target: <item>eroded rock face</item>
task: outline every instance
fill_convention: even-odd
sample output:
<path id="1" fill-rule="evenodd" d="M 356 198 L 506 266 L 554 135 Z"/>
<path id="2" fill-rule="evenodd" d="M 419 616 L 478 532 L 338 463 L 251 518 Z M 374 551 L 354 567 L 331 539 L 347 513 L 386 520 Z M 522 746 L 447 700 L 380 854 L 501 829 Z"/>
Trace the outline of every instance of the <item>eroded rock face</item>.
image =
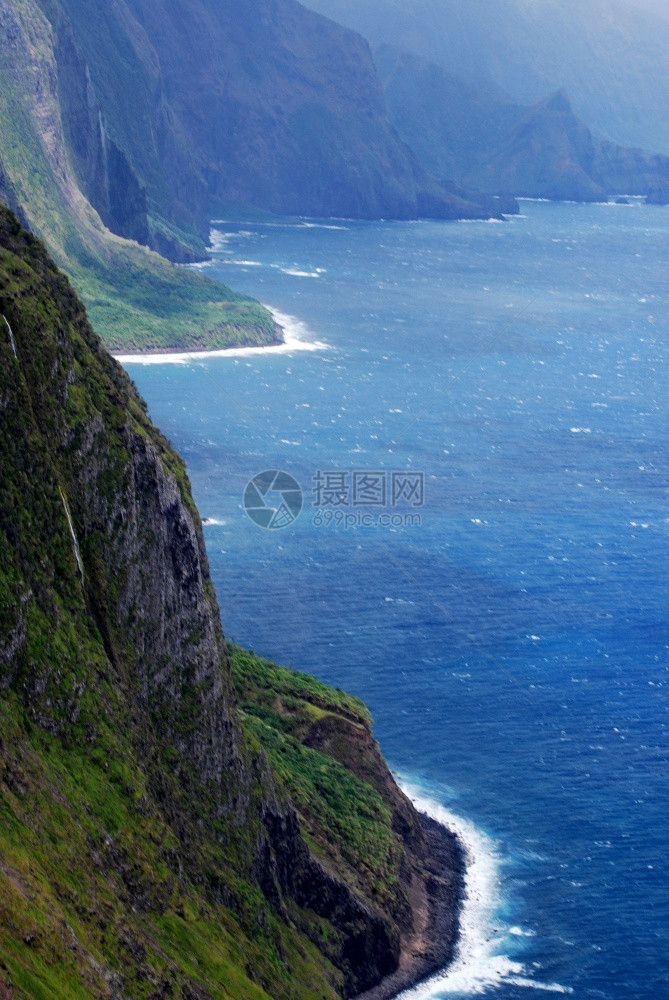
<path id="1" fill-rule="evenodd" d="M 443 67 L 391 46 L 382 46 L 374 52 L 393 123 L 428 171 L 458 184 L 493 193 L 561 200 L 598 201 L 620 193 L 643 195 L 653 199 L 669 191 L 669 157 L 648 154 L 639 149 L 629 149 L 597 137 L 574 112 L 567 93 L 559 91 L 533 105 L 524 106 L 449 73 Z"/>
<path id="2" fill-rule="evenodd" d="M 384 97 L 369 48 L 363 38 L 290 0 L 262 0 L 250 5 L 239 0 L 124 0 L 92 14 L 83 0 L 40 0 L 63 40 L 59 52 L 75 118 L 87 117 L 79 60 L 83 60 L 102 115 L 108 142 L 114 142 L 129 169 L 146 186 L 152 218 L 149 234 L 151 245 L 179 261 L 189 252 L 172 227 L 181 227 L 207 240 L 210 204 L 254 206 L 280 214 L 361 217 L 487 217 L 480 203 L 457 197 L 425 171 L 388 122 Z M 127 226 L 136 225 L 139 194 L 130 183 Z M 92 149 L 83 157 L 90 175 Z M 73 146 L 80 145 L 73 130 Z M 119 167 L 119 181 L 127 176 Z"/>
<path id="3" fill-rule="evenodd" d="M 38 435 L 50 516 L 60 519 L 59 490 L 67 499 L 84 565 L 82 598 L 103 641 L 105 653 L 118 674 L 134 686 L 140 699 L 137 708 L 150 718 L 160 739 L 194 770 L 198 781 L 218 788 L 218 809 L 239 808 L 244 798 L 244 769 L 233 714 L 233 695 L 199 518 L 192 503 L 184 465 L 151 425 L 130 382 L 88 329 L 83 311 L 64 279 L 50 268 L 42 253 L 36 248 L 31 269 L 19 270 L 13 282 L 7 278 L 1 291 L 4 311 L 17 331 L 19 363 L 8 371 L 5 406 L 25 436 Z M 49 683 L 32 675 L 29 686 L 45 700 L 39 715 L 49 715 Z M 43 569 L 55 586 L 59 568 L 50 558 L 47 534 Z M 7 242 L 20 251 L 26 238 L 18 233 Z M 24 651 L 14 643 L 12 659 L 20 664 Z M 52 323 L 39 322 L 44 310 Z"/>
<path id="4" fill-rule="evenodd" d="M 345 996 L 352 997 L 371 987 L 397 968 L 400 955 L 400 936 L 396 926 L 353 892 L 351 888 L 324 868 L 309 852 L 301 837 L 296 812 L 292 809 L 281 809 L 274 802 L 265 808 L 263 818 L 267 838 L 264 842 L 264 850 L 258 857 L 258 878 L 266 893 L 288 896 L 302 908 L 328 920 L 339 933 L 339 940 L 334 940 L 329 947 L 330 955 L 344 974 Z"/>
<path id="5" fill-rule="evenodd" d="M 90 71 L 77 46 L 71 27 L 65 18 L 57 18 L 53 26 L 56 35 L 55 52 L 58 69 L 58 94 L 64 133 L 70 149 L 82 191 L 99 214 L 104 224 L 111 232 L 145 245 L 149 243 L 148 209 L 145 189 L 140 183 L 125 154 L 111 138 L 91 78 Z"/>
<path id="6" fill-rule="evenodd" d="M 1 712 L 9 705 L 25 730 L 48 733 L 59 750 L 44 766 L 49 789 L 61 779 L 48 769 L 74 747 L 83 778 L 69 807 L 75 810 L 71 836 L 88 831 L 69 875 L 95 900 L 85 863 L 114 887 L 113 903 L 89 905 L 76 917 L 107 925 L 110 905 L 116 908 L 116 938 L 124 950 L 125 974 L 141 981 L 151 977 L 156 946 L 133 915 L 156 919 L 177 904 L 177 917 L 196 900 L 203 911 L 219 906 L 221 927 L 238 920 L 239 933 L 260 934 L 250 972 L 239 966 L 237 974 L 255 976 L 269 990 L 264 962 L 285 948 L 292 976 L 298 975 L 307 945 L 318 958 L 323 996 L 354 995 L 375 985 L 401 964 L 403 945 L 415 928 L 409 891 L 415 883 L 427 895 L 429 851 L 416 813 L 395 785 L 372 737 L 367 714 L 361 705 L 349 716 L 331 713 L 304 734 L 304 747 L 326 755 L 347 789 L 346 767 L 361 783 L 354 794 L 372 795 L 380 820 L 390 875 L 384 895 L 375 892 L 375 873 L 356 869 L 356 854 L 320 856 L 303 837 L 305 822 L 323 844 L 330 837 L 319 812 L 302 803 L 299 813 L 290 797 L 291 783 L 256 736 L 244 727 L 208 565 L 202 531 L 183 463 L 152 424 L 128 376 L 101 346 L 66 278 L 55 269 L 42 245 L 0 207 L 0 311 L 12 328 L 13 345 L 0 321 L 0 678 Z M 0 734 L 0 794 L 30 796 L 38 769 L 23 773 Z M 104 814 L 104 799 L 89 798 L 88 781 L 108 782 L 106 752 L 113 750 L 115 793 L 121 788 L 123 823 Z M 186 953 L 173 960 L 173 972 L 186 984 Z M 454 890 L 444 904 L 455 920 L 458 894 Z M 145 861 L 157 850 L 159 872 Z M 102 965 L 97 970 L 105 983 L 113 982 Z M 279 995 L 292 998 L 290 979 Z M 131 838 L 126 837 L 126 824 L 137 823 Z M 55 964 L 65 960 L 54 945 Z"/>

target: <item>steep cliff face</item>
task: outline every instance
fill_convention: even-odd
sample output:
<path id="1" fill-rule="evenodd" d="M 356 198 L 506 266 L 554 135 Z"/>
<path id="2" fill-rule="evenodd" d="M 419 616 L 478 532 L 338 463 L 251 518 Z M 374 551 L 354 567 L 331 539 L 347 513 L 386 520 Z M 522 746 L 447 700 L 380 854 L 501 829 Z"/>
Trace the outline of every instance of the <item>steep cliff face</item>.
<path id="1" fill-rule="evenodd" d="M 372 735 L 368 711 L 357 699 L 329 689 L 310 677 L 294 673 L 232 646 L 230 652 L 239 699 L 242 724 L 247 733 L 261 742 L 272 765 L 291 798 L 313 855 L 325 870 L 337 873 L 385 914 L 390 914 L 394 932 L 390 951 L 378 943 L 368 952 L 369 934 L 353 940 L 342 957 L 346 963 L 362 964 L 387 973 L 380 983 L 365 990 L 364 1000 L 386 1000 L 452 960 L 458 931 L 457 922 L 463 860 L 458 842 L 445 830 L 416 812 L 394 781 Z"/>
<path id="2" fill-rule="evenodd" d="M 481 215 L 481 206 L 454 195 L 427 174 L 397 136 L 387 118 L 384 99 L 366 41 L 291 0 L 262 0 L 252 5 L 235 0 L 125 0 L 93 11 L 81 0 L 58 0 L 60 16 L 65 18 L 88 67 L 112 139 L 123 149 L 148 192 L 150 244 L 160 247 L 172 225 L 207 235 L 209 204 L 250 206 L 282 214 L 413 217 L 424 215 L 446 218 Z M 40 0 L 52 21 L 55 0 Z"/>
<path id="3" fill-rule="evenodd" d="M 93 86 L 89 70 L 77 46 L 69 23 L 62 16 L 52 19 L 56 37 L 54 50 L 58 72 L 58 93 L 64 135 L 73 158 L 77 175 L 82 191 L 99 214 L 104 224 L 111 232 L 145 245 L 149 244 L 148 210 L 146 192 L 140 184 L 125 155 L 108 135 L 108 129 Z"/>
<path id="4" fill-rule="evenodd" d="M 384 100 L 369 49 L 361 37 L 309 11 L 293 0 L 264 0 L 252 6 L 232 0 L 214 4 L 209 0 L 192 0 L 176 5 L 160 0 L 129 0 L 133 12 L 153 41 L 162 69 L 165 89 L 174 96 L 174 105 L 183 129 L 191 135 L 210 194 L 226 203 L 252 204 L 278 213 L 370 217 L 413 217 L 424 214 L 448 217 L 457 214 L 457 203 L 426 174 L 396 136 L 387 119 Z"/>
<path id="5" fill-rule="evenodd" d="M 82 666 L 71 642 L 74 632 L 97 644 L 108 663 L 111 680 L 123 687 L 131 683 L 147 716 L 160 722 L 161 739 L 193 768 L 193 778 L 216 786 L 217 810 L 227 810 L 242 795 L 243 775 L 230 766 L 240 755 L 230 714 L 231 685 L 222 668 L 221 636 L 199 522 L 190 498 L 184 466 L 149 422 L 127 377 L 108 355 L 88 326 L 83 308 L 38 242 L 17 230 L 8 213 L 1 212 L 2 269 L 0 300 L 3 316 L 3 523 L 9 539 L 3 550 L 19 589 L 2 607 L 11 625 L 4 681 L 24 691 L 31 715 L 52 731 L 59 732 L 81 716 L 84 691 L 75 680 Z M 53 651 L 61 638 L 69 649 L 62 661 L 48 654 L 35 660 L 30 640 L 53 641 Z M 41 634 L 41 626 L 54 613 L 52 634 Z M 16 357 L 7 339 L 11 328 Z M 24 635 L 18 647 L 11 637 Z"/>
<path id="6" fill-rule="evenodd" d="M 575 118 L 565 94 L 559 92 L 527 111 L 487 154 L 483 164 L 469 175 L 485 179 L 485 189 L 510 191 L 518 195 L 584 201 L 606 200 L 606 191 L 596 173 L 597 144 L 589 129 Z"/>
<path id="7" fill-rule="evenodd" d="M 387 118 L 383 96 L 367 44 L 360 37 L 289 0 L 262 0 L 250 6 L 237 0 L 118 0 L 113 4 L 92 4 L 79 0 L 0 0 L 0 196 L 43 238 L 84 299 L 98 330 L 110 345 L 124 350 L 217 347 L 274 342 L 276 332 L 268 312 L 197 273 L 171 268 L 144 244 L 178 264 L 205 259 L 211 210 L 256 208 L 281 213 L 375 217 L 481 218 L 500 214 L 500 205 L 464 190 L 452 191 L 430 176 L 397 135 Z"/>
<path id="8" fill-rule="evenodd" d="M 518 196 L 585 201 L 604 200 L 611 194 L 641 194 L 656 202 L 665 199 L 669 190 L 669 158 L 601 141 L 575 115 L 567 95 L 562 90 L 528 108 L 502 98 L 489 89 L 476 88 L 433 63 L 387 45 L 376 50 L 375 57 L 384 86 L 391 119 L 406 142 L 411 146 L 425 168 L 436 175 L 490 193 L 506 192 Z"/>
<path id="9" fill-rule="evenodd" d="M 18 209 L 23 220 L 44 239 L 59 265 L 67 271 L 87 304 L 98 329 L 110 345 L 123 349 L 211 346 L 227 346 L 233 343 L 270 343 L 276 339 L 275 327 L 269 311 L 194 272 L 175 267 L 136 243 L 121 238 L 106 228 L 102 216 L 117 230 L 143 236 L 146 223 L 144 195 L 125 157 L 109 136 L 107 127 L 61 14 L 50 21 L 34 0 L 0 0 L 0 188 L 7 203 Z"/>
<path id="10" fill-rule="evenodd" d="M 152 42 L 125 2 L 103 5 L 95 5 L 57 0 L 39 0 L 39 6 L 53 28 L 60 45 L 56 59 L 58 67 L 71 76 L 74 64 L 75 87 L 63 90 L 70 116 L 87 119 L 92 98 L 102 119 L 106 138 L 119 149 L 147 194 L 147 213 L 148 241 L 151 247 L 179 262 L 204 258 L 209 232 L 206 188 L 194 162 L 195 152 L 177 116 L 164 84 L 159 58 Z M 96 131 L 94 120 L 90 126 L 85 122 L 86 131 Z M 72 135 L 73 147 L 77 147 L 77 137 Z"/>
<path id="11" fill-rule="evenodd" d="M 410 892 L 428 894 L 427 850 L 418 816 L 394 785 L 371 738 L 369 717 L 360 702 L 234 651 L 242 713 L 208 570 L 201 527 L 183 464 L 148 419 L 132 383 L 92 333 L 82 306 L 39 242 L 3 208 L 0 212 L 0 905 L 0 986 L 12 996 L 141 997 L 150 995 L 312 1000 L 356 995 L 396 970 L 416 922 Z M 320 723 L 293 734 L 273 729 L 264 710 L 272 669 L 278 672 L 286 702 Z M 440 910 L 454 919 L 457 908 L 457 850 L 448 854 Z M 355 759 L 340 755 L 334 734 L 353 726 L 357 735 Z"/>

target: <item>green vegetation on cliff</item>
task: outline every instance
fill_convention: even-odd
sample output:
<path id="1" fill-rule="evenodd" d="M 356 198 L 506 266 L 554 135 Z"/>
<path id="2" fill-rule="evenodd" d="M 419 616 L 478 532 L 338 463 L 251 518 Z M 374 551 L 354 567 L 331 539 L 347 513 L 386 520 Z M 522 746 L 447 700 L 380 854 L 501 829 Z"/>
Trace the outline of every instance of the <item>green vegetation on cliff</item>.
<path id="1" fill-rule="evenodd" d="M 127 162 L 105 133 L 98 107 L 87 118 L 84 114 L 91 96 L 85 63 L 63 55 L 66 41 L 74 48 L 66 26 L 52 13 L 53 25 L 34 0 L 0 0 L 0 198 L 19 209 L 32 230 L 44 240 L 59 266 L 67 272 L 86 305 L 94 325 L 110 348 L 132 351 L 153 349 L 218 348 L 241 344 L 266 344 L 276 341 L 276 328 L 268 309 L 193 271 L 180 268 L 135 242 L 109 231 L 102 217 L 112 226 L 110 196 L 119 214 L 133 197 L 140 202 L 145 195 Z M 76 157 L 70 132 L 87 150 L 86 164 Z M 111 176 L 114 163 L 123 176 Z M 165 240 L 169 227 L 159 224 Z M 128 223 L 131 233 L 140 223 Z M 87 167 L 88 159 L 100 164 Z M 57 11 L 57 4 L 44 5 Z"/>
<path id="2" fill-rule="evenodd" d="M 308 841 L 316 854 L 335 871 L 346 871 L 349 881 L 390 909 L 401 903 L 400 871 L 403 855 L 400 839 L 393 830 L 393 808 L 411 817 L 401 794 L 389 799 L 365 771 L 371 766 L 377 779 L 386 772 L 370 733 L 371 720 L 367 708 L 358 700 L 324 685 L 313 678 L 277 666 L 236 647 L 229 648 L 245 729 L 259 741 L 299 812 Z"/>
<path id="3" fill-rule="evenodd" d="M 0 207 L 0 995 L 35 1000 L 165 996 L 238 1000 L 328 1000 L 362 992 L 398 966 L 401 940 L 414 928 L 408 890 L 426 884 L 424 845 L 418 815 L 395 785 L 372 737 L 368 712 L 358 700 L 234 648 L 223 640 L 200 524 L 183 463 L 147 418 L 144 405 L 123 369 L 112 360 L 89 325 L 82 305 L 39 241 Z"/>

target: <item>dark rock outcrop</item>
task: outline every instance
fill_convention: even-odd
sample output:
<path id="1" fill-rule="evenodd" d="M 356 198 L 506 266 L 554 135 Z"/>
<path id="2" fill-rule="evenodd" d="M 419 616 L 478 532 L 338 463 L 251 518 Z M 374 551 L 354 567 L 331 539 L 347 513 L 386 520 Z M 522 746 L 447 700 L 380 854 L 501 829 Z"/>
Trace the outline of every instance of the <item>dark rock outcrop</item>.
<path id="1" fill-rule="evenodd" d="M 262 817 L 268 837 L 266 842 L 268 849 L 259 873 L 264 891 L 272 895 L 278 887 L 280 893 L 290 896 L 300 907 L 328 920 L 340 934 L 340 940 L 328 950 L 344 973 L 345 996 L 352 997 L 373 986 L 397 968 L 400 955 L 400 937 L 397 927 L 354 893 L 346 884 L 329 872 L 309 852 L 300 835 L 297 817 L 295 811 L 280 812 L 275 808 L 267 808 Z"/>
<path id="2" fill-rule="evenodd" d="M 47 974 L 58 996 L 75 981 L 99 997 L 158 995 L 209 996 L 206 986 L 234 982 L 237 996 L 268 1000 L 356 995 L 406 965 L 406 946 L 420 930 L 422 961 L 438 961 L 431 913 L 448 914 L 452 947 L 458 909 L 458 851 L 444 853 L 443 893 L 433 891 L 428 845 L 413 807 L 395 785 L 371 735 L 369 717 L 360 702 L 283 670 L 281 679 L 329 708 L 330 726 L 310 727 L 303 739 L 246 724 L 252 707 L 272 695 L 247 690 L 248 673 L 234 678 L 208 568 L 202 531 L 183 463 L 150 421 L 130 379 L 100 344 L 67 280 L 54 266 L 43 247 L 6 209 L 0 208 L 0 316 L 0 409 L 0 799 L 6 822 L 0 827 L 0 887 L 13 960 L 4 970 L 16 985 Z M 316 785 L 312 802 L 293 794 L 323 768 L 345 818 L 333 812 Z M 362 861 L 367 840 L 348 841 L 347 816 L 357 828 L 368 828 L 384 878 Z M 311 717 L 316 709 L 301 697 L 291 699 Z M 339 833 L 328 826 L 327 815 L 340 822 Z M 48 940 L 48 947 L 26 945 L 35 938 Z"/>

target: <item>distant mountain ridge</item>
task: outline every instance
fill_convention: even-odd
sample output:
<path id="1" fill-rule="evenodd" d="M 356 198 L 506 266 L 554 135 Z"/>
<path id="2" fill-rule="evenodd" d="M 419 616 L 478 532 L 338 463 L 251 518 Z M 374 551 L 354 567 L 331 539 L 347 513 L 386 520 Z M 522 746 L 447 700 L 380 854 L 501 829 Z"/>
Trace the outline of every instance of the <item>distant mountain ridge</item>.
<path id="1" fill-rule="evenodd" d="M 386 43 L 417 54 L 478 87 L 483 82 L 495 87 L 499 97 L 527 106 L 562 88 L 566 89 L 576 115 L 597 133 L 621 144 L 669 154 L 669 18 L 664 0 L 465 0 L 307 0 L 307 5 L 359 31 L 374 47 Z"/>
<path id="2" fill-rule="evenodd" d="M 374 53 L 384 87 L 390 116 L 402 138 L 412 147 L 426 169 L 437 176 L 491 193 L 562 200 L 596 201 L 620 194 L 637 194 L 659 203 L 669 200 L 669 158 L 623 147 L 597 137 L 575 114 L 567 94 L 562 90 L 528 107 L 501 98 L 493 91 L 474 87 L 435 64 L 391 46 L 380 46 Z"/>
<path id="3" fill-rule="evenodd" d="M 210 216 L 227 210 L 368 218 L 499 218 L 503 207 L 492 198 L 461 188 L 454 192 L 427 172 L 397 134 L 387 116 L 385 100 L 369 47 L 359 35 L 289 0 L 132 0 L 90 4 L 87 0 L 0 0 L 0 196 L 46 241 L 57 260 L 75 282 L 100 332 L 115 346 L 124 348 L 211 347 L 272 342 L 277 333 L 268 312 L 199 275 L 171 269 L 141 244 L 178 263 L 206 259 Z"/>
<path id="4" fill-rule="evenodd" d="M 228 211 L 366 218 L 481 219 L 516 211 L 515 195 L 593 200 L 614 193 L 642 193 L 658 203 L 667 199 L 667 160 L 599 140 L 569 107 L 544 98 L 530 107 L 503 95 L 495 84 L 469 83 L 439 64 L 377 51 L 378 68 L 363 37 L 292 0 L 119 0 L 94 5 L 85 0 L 0 0 L 0 195 L 43 239 L 77 286 L 98 329 L 112 345 L 126 349 L 198 348 L 274 342 L 278 333 L 268 310 L 195 273 L 173 268 L 146 247 L 178 264 L 206 259 L 210 218 Z M 456 8 L 416 0 L 404 42 L 442 50 L 453 39 L 439 34 Z M 389 0 L 361 0 L 356 17 L 342 0 L 313 0 L 314 4 L 367 23 L 374 12 L 385 14 L 375 33 L 397 34 L 408 11 Z M 459 26 L 480 24 L 481 10 L 476 0 L 470 8 L 458 8 Z M 518 15 L 520 0 L 508 0 L 509 10 Z M 482 50 L 491 42 L 483 31 Z"/>
<path id="5" fill-rule="evenodd" d="M 278 214 L 365 217 L 470 217 L 485 215 L 478 203 L 467 203 L 429 176 L 396 134 L 387 117 L 384 98 L 369 47 L 361 37 L 291 0 L 257 0 L 252 6 L 236 0 L 124 0 L 98 7 L 81 0 L 38 0 L 57 32 L 59 79 L 71 64 L 84 64 L 88 88 L 100 108 L 106 141 L 116 146 L 147 195 L 146 226 L 150 245 L 174 258 L 189 253 L 188 243 L 199 236 L 201 252 L 208 240 L 210 207 L 225 205 L 248 206 Z M 85 168 L 79 173 L 95 178 L 95 149 L 76 155 Z M 81 120 L 84 94 L 70 103 Z M 76 120 L 70 136 L 77 136 Z"/>

